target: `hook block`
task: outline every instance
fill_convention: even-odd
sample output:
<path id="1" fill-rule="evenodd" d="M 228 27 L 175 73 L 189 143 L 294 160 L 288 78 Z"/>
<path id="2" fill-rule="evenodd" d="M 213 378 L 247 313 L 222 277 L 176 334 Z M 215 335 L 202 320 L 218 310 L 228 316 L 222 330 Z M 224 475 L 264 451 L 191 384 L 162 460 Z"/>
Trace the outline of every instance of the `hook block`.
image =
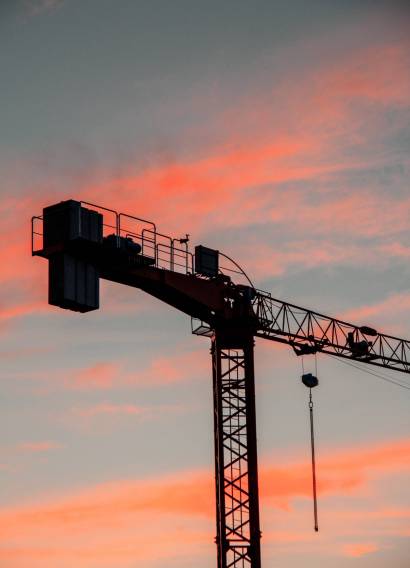
<path id="1" fill-rule="evenodd" d="M 308 373 L 302 375 L 301 379 L 304 385 L 309 388 L 313 388 L 317 386 L 319 383 L 317 377 L 310 373 Z"/>

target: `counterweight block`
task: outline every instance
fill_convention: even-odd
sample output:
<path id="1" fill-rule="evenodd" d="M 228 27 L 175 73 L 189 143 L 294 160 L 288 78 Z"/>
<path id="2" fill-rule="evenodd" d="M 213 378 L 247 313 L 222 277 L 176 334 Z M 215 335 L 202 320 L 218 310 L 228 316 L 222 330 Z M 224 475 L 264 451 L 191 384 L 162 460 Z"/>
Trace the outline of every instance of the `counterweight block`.
<path id="1" fill-rule="evenodd" d="M 49 304 L 62 308 L 83 313 L 98 309 L 99 307 L 99 275 L 97 269 L 91 264 L 73 257 L 69 254 L 61 253 L 50 258 L 49 263 Z"/>
<path id="2" fill-rule="evenodd" d="M 102 215 L 95 211 L 82 207 L 80 201 L 68 200 L 44 209 L 43 213 L 44 223 L 44 246 L 54 251 L 49 258 L 49 304 L 83 313 L 94 310 L 99 308 L 99 270 L 91 263 L 65 251 L 74 243 L 80 247 L 89 243 L 102 243 L 103 235 Z"/>

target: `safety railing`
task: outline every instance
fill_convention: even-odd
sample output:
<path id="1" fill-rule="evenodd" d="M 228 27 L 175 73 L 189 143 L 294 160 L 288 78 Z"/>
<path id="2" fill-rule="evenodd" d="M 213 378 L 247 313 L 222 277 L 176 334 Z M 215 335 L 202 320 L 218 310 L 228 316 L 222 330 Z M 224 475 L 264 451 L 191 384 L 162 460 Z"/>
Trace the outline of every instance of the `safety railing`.
<path id="1" fill-rule="evenodd" d="M 33 256 L 38 252 L 43 249 L 43 216 L 33 216 L 31 219 L 31 252 Z"/>
<path id="2" fill-rule="evenodd" d="M 43 216 L 33 216 L 31 219 L 31 251 L 32 255 L 36 255 L 42 251 L 44 247 L 44 230 L 43 226 L 44 222 Z M 112 222 L 103 222 L 103 237 L 107 236 L 110 234 L 118 234 L 118 227 L 116 215 L 117 215 L 115 211 L 102 207 L 91 204 L 82 201 L 81 204 L 86 204 L 97 211 L 100 209 L 116 214 Z M 102 220 L 106 221 L 105 216 Z"/>
<path id="3" fill-rule="evenodd" d="M 121 247 L 121 238 L 128 238 L 141 246 L 141 255 L 152 259 L 151 266 L 185 274 L 195 274 L 194 254 L 189 250 L 189 236 L 182 238 L 176 238 L 159 232 L 155 223 L 149 220 L 125 213 L 119 212 L 113 209 L 83 200 L 80 204 L 103 215 L 103 238 L 112 235 L 117 236 L 116 245 Z M 220 257 L 224 259 L 218 271 L 223 275 L 241 279 L 253 288 L 253 284 L 240 266 L 231 258 L 219 251 Z M 32 228 L 31 242 L 32 254 L 38 254 L 44 248 L 43 237 L 43 216 L 33 216 L 31 222 Z"/>
<path id="4" fill-rule="evenodd" d="M 88 208 L 93 210 L 103 215 L 103 237 L 108 236 L 113 229 L 115 233 L 118 236 L 119 222 L 119 218 L 118 214 L 115 210 L 102 206 L 92 203 L 85 201 L 80 201 L 81 205 L 85 205 Z M 109 217 L 107 220 L 107 215 Z"/>
<path id="5" fill-rule="evenodd" d="M 111 209 L 97 204 L 82 200 L 81 205 L 103 214 L 103 238 L 114 234 L 117 238 L 117 246 L 121 247 L 121 237 L 130 239 L 141 246 L 141 255 L 148 257 L 154 261 L 151 266 L 185 274 L 194 274 L 194 256 L 189 249 L 189 237 L 180 239 L 171 237 L 158 231 L 155 223 L 151 221 Z M 31 220 L 31 243 L 32 255 L 39 254 L 44 247 L 43 234 L 43 216 L 33 216 Z"/>

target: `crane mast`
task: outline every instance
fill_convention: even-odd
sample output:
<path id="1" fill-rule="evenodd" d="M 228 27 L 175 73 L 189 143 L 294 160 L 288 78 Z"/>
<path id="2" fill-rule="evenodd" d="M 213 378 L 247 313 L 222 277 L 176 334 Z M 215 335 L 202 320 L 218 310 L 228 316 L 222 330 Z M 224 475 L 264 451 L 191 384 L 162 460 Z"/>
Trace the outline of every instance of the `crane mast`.
<path id="1" fill-rule="evenodd" d="M 32 217 L 32 254 L 49 260 L 49 304 L 84 313 L 99 308 L 99 278 L 138 288 L 190 316 L 194 334 L 211 338 L 214 416 L 217 568 L 261 568 L 255 392 L 254 357 L 254 342 L 257 337 L 288 344 L 298 356 L 322 352 L 335 356 L 410 374 L 410 341 L 383 334 L 367 326 L 358 326 L 274 298 L 268 293 L 255 289 L 238 264 L 233 261 L 230 268 L 221 266 L 220 259 L 227 258 L 218 251 L 199 245 L 194 254 L 189 250 L 188 237 L 177 239 L 160 233 L 153 222 L 83 201 L 69 200 L 44 208 L 42 216 Z M 233 282 L 240 276 L 248 281 L 245 285 Z"/>
<path id="2" fill-rule="evenodd" d="M 260 540 L 257 453 L 254 366 L 254 339 L 248 329 L 235 329 L 234 335 L 229 330 L 217 329 L 212 338 L 212 358 L 213 380 L 216 498 L 218 561 L 218 568 L 239 567 L 261 567 Z"/>

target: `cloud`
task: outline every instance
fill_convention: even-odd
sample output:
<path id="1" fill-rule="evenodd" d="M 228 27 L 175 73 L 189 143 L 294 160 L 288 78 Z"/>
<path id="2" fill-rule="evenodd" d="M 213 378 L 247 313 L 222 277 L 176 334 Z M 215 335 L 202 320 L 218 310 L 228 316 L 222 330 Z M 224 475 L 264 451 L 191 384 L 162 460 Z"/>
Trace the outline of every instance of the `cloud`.
<path id="1" fill-rule="evenodd" d="M 39 442 L 26 442 L 19 444 L 18 448 L 21 450 L 34 453 L 43 453 L 62 448 L 62 445 L 55 442 L 49 441 L 41 441 Z"/>
<path id="2" fill-rule="evenodd" d="M 401 243 L 397 242 L 393 242 L 381 246 L 380 249 L 384 254 L 389 255 L 394 257 L 405 258 L 410 258 L 410 247 L 406 246 Z"/>
<path id="3" fill-rule="evenodd" d="M 213 239 L 217 231 L 223 241 L 227 232 L 237 235 L 228 251 L 262 278 L 285 273 L 296 265 L 303 269 L 339 264 L 388 263 L 393 259 L 405 261 L 409 253 L 403 242 L 403 233 L 410 229 L 409 215 L 410 201 L 405 192 L 406 172 L 410 165 L 399 145 L 391 143 L 402 126 L 400 111 L 407 105 L 410 94 L 410 80 L 407 72 L 408 44 L 399 42 L 343 53 L 334 59 L 281 78 L 275 85 L 267 79 L 253 86 L 216 119 L 217 141 L 170 160 L 151 155 L 137 167 L 132 163 L 121 164 L 120 175 L 102 170 L 92 179 L 90 175 L 75 181 L 80 197 L 111 206 L 113 194 L 118 209 L 155 220 L 164 232 L 194 231 L 197 238 Z M 50 202 L 70 197 L 63 183 L 50 190 L 46 179 L 40 192 L 27 185 L 27 191 L 36 197 L 10 198 L 1 207 L 2 227 L 7 244 L 0 253 L 2 267 L 1 283 L 20 290 L 26 299 L 14 301 L 13 294 L 7 293 L 12 308 L 27 305 L 27 314 L 35 301 L 46 303 L 46 263 L 30 257 L 27 229 L 29 217 Z M 20 220 L 15 227 L 7 215 L 12 208 Z M 284 246 L 266 247 L 268 239 L 276 243 L 278 233 Z M 35 4 L 47 9 L 60 3 L 43 1 Z M 255 254 L 247 255 L 247 241 Z M 181 219 L 190 221 L 181 228 Z M 130 221 L 133 230 L 139 228 Z M 259 248 L 268 254 L 258 253 Z"/>
<path id="4" fill-rule="evenodd" d="M 394 45 L 353 53 L 331 61 L 328 67 L 300 72 L 273 89 L 273 82 L 258 84 L 248 98 L 236 99 L 216 126 L 218 142 L 171 161 L 149 155 L 144 168 L 125 163 L 122 176 L 102 170 L 94 183 L 84 178 L 77 185 L 80 196 L 111 206 L 114 198 L 121 209 L 154 218 L 165 231 L 195 230 L 197 236 L 225 243 L 230 233 L 235 259 L 248 261 L 252 272 L 260 278 L 285 273 L 296 266 L 303 268 L 369 263 L 375 266 L 391 255 L 405 263 L 409 254 L 402 237 L 409 229 L 406 161 L 390 142 L 396 137 L 409 96 L 407 46 Z M 120 480 L 53 498 L 46 495 L 37 503 L 5 508 L 0 516 L 4 546 L 0 553 L 0 563 L 10 566 L 72 567 L 133 566 L 137 560 L 147 566 L 155 562 L 168 565 L 168 556 L 175 556 L 181 567 L 184 556 L 209 546 L 213 554 L 214 490 L 211 472 L 201 470 L 153 479 Z M 10 225 L 3 225 L 5 246 L 0 253 L 2 268 L 1 283 L 5 288 L 2 320 L 7 323 L 46 306 L 46 262 L 30 258 L 26 228 L 31 214 L 41 211 L 41 206 L 69 196 L 62 181 L 56 180 L 56 190 L 41 192 L 34 203 L 16 203 L 19 219 L 24 219 L 16 230 Z M 333 498 L 362 497 L 362 492 L 381 478 L 394 484 L 394 475 L 409 471 L 407 441 L 320 455 L 319 491 L 324 503 Z M 135 373 L 120 362 L 104 360 L 72 371 L 64 383 L 78 389 L 109 389 L 126 384 L 171 385 L 191 379 L 197 354 L 162 356 Z M 264 509 L 292 510 L 310 498 L 311 484 L 309 467 L 299 459 L 277 468 L 277 458 L 261 461 L 261 492 Z M 105 402 L 75 410 L 85 418 L 146 416 L 146 409 L 137 405 Z M 362 306 L 358 319 L 378 317 L 407 304 L 404 296 L 398 295 L 376 305 Z M 368 547 L 381 546 L 372 535 L 348 544 L 341 554 L 360 555 L 371 552 Z M 301 533 L 280 531 L 272 536 L 281 543 L 307 540 Z M 379 508 L 378 516 L 406 520 L 405 512 Z M 53 442 L 28 442 L 24 451 L 48 451 L 44 446 Z M 338 523 L 339 530 L 352 530 L 349 522 L 358 511 L 348 511 L 345 524 Z M 60 3 L 43 0 L 35 3 L 44 12 Z M 388 529 L 399 535 L 399 525 Z"/>
<path id="5" fill-rule="evenodd" d="M 345 545 L 343 549 L 346 556 L 358 558 L 375 552 L 380 549 L 378 545 L 374 543 L 357 543 L 353 544 L 349 544 Z"/>
<path id="6" fill-rule="evenodd" d="M 363 258 L 363 249 L 358 245 L 327 242 L 319 242 L 311 238 L 310 240 L 296 240 L 285 243 L 279 247 L 274 244 L 247 244 L 238 246 L 238 256 L 247 260 L 242 265 L 246 267 L 246 272 L 254 279 L 262 279 L 280 276 L 286 274 L 289 270 L 300 271 L 305 269 L 320 268 L 326 266 L 337 266 L 356 263 Z M 365 261 L 370 264 L 375 256 L 368 254 Z"/>
<path id="7" fill-rule="evenodd" d="M 379 302 L 367 305 L 363 305 L 348 311 L 341 316 L 348 321 L 364 321 L 377 327 L 378 323 L 385 324 L 386 321 L 397 327 L 397 320 L 404 317 L 410 310 L 410 293 L 404 292 L 392 295 Z M 405 322 L 408 323 L 408 317 Z"/>
<path id="8" fill-rule="evenodd" d="M 73 411 L 80 416 L 88 418 L 97 416 L 102 415 L 109 415 L 113 416 L 120 415 L 126 415 L 139 416 L 145 413 L 145 409 L 146 408 L 131 404 L 113 404 L 104 402 L 96 405 L 83 408 L 77 408 Z"/>
<path id="9" fill-rule="evenodd" d="M 73 372 L 73 374 L 67 377 L 67 383 L 76 388 L 91 388 L 104 389 L 113 387 L 116 383 L 119 375 L 119 365 L 115 363 L 105 362 L 100 362 Z"/>
<path id="10" fill-rule="evenodd" d="M 132 356 L 125 359 L 95 361 L 90 364 L 69 369 L 58 367 L 53 368 L 41 366 L 35 369 L 31 368 L 9 372 L 5 377 L 19 378 L 25 380 L 34 380 L 43 383 L 51 390 L 64 388 L 69 390 L 86 391 L 107 391 L 129 387 L 156 388 L 200 380 L 204 377 L 208 378 L 211 371 L 211 360 L 207 349 L 202 348 L 191 350 L 187 346 L 175 345 L 175 352 L 157 356 L 148 354 L 144 357 L 137 360 Z M 23 355 L 28 356 L 42 354 L 49 354 L 53 349 L 43 347 L 30 349 L 14 349 L 4 352 L 4 356 L 11 360 L 18 360 Z M 60 378 L 57 383 L 56 377 Z"/>
<path id="11" fill-rule="evenodd" d="M 408 94 L 410 90 L 410 80 L 406 69 L 408 65 L 408 51 L 409 45 L 397 42 L 386 45 L 376 45 L 363 50 L 357 54 L 356 58 L 349 57 L 332 71 L 328 73 L 323 83 L 327 88 L 323 92 L 323 99 L 326 101 L 330 99 L 337 99 L 343 104 L 357 102 L 376 103 L 382 105 L 388 105 L 395 104 L 408 106 Z"/>
<path id="12" fill-rule="evenodd" d="M 397 259 L 404 258 L 406 251 L 397 237 L 410 229 L 409 215 L 410 200 L 400 192 L 387 192 L 380 189 L 382 179 L 391 168 L 398 188 L 404 183 L 407 159 L 399 152 L 385 151 L 387 142 L 379 136 L 388 129 L 383 123 L 385 109 L 406 105 L 410 92 L 406 63 L 407 45 L 392 44 L 348 54 L 313 73 L 311 69 L 298 76 L 297 89 L 285 79 L 268 97 L 259 99 L 254 95 L 236 102 L 236 107 L 220 120 L 218 127 L 222 134 L 218 146 L 208 147 L 187 158 L 176 158 L 171 162 L 161 161 L 136 171 L 132 166 L 123 168 L 123 174 L 82 186 L 90 200 L 102 200 L 107 205 L 114 191 L 119 209 L 137 212 L 144 217 L 153 217 L 165 231 L 181 231 L 181 218 L 187 219 L 200 237 L 209 237 L 216 231 L 238 231 L 247 227 L 246 237 L 256 254 L 264 248 L 270 229 L 275 228 L 286 244 L 270 251 L 271 264 L 258 267 L 253 257 L 251 268 L 264 277 L 283 273 L 296 264 L 303 268 L 338 264 L 353 264 L 389 262 L 389 255 L 380 255 L 385 246 Z M 245 243 L 241 235 L 232 251 L 238 260 L 251 258 L 243 253 Z M 366 108 L 370 114 L 364 123 L 357 106 Z M 255 133 L 246 127 L 250 115 Z M 253 111 L 256 106 L 262 109 L 258 119 Z M 401 127 L 398 118 L 390 128 Z M 272 106 L 272 97 L 279 103 Z"/>
<path id="13" fill-rule="evenodd" d="M 320 473 L 318 480 L 318 493 L 324 495 L 330 495 L 348 493 L 356 490 L 363 486 L 372 476 L 385 474 L 386 472 L 408 470 L 410 466 L 410 441 L 406 440 L 393 443 L 364 448 L 360 451 L 356 448 L 349 451 L 340 451 L 321 458 L 318 466 Z M 261 495 L 282 507 L 289 507 L 289 499 L 299 495 L 309 497 L 311 493 L 311 473 L 308 464 L 293 464 L 286 468 L 271 467 L 265 462 L 260 478 Z"/>
<path id="14" fill-rule="evenodd" d="M 373 130 L 378 131 L 383 109 L 374 108 L 375 100 L 388 107 L 407 103 L 410 90 L 406 60 L 409 46 L 397 43 L 347 53 L 314 69 L 310 67 L 296 77 L 281 77 L 280 83 L 256 85 L 245 97 L 238 97 L 217 123 L 218 143 L 199 150 L 188 158 L 177 157 L 171 162 L 152 156 L 151 164 L 136 171 L 132 165 L 125 166 L 121 175 L 82 185 L 88 198 L 104 200 L 106 205 L 115 191 L 117 206 L 127 211 L 139 211 L 143 217 L 155 218 L 170 229 L 179 229 L 181 217 L 189 218 L 197 231 L 218 226 L 244 226 L 257 222 L 277 221 L 279 207 L 279 220 L 293 210 L 297 213 L 310 205 L 310 224 L 320 227 L 323 219 L 327 229 L 335 222 L 346 230 L 381 234 L 390 216 L 389 209 L 377 208 L 373 172 L 391 163 L 392 155 L 373 150 Z M 371 117 L 364 124 L 355 106 L 358 102 L 369 110 Z M 292 191 L 292 185 L 310 181 L 317 185 L 300 191 Z M 289 185 L 283 192 L 279 190 L 280 183 Z M 313 194 L 320 198 L 307 202 Z M 358 175 L 360 190 L 356 190 Z M 347 178 L 338 179 L 343 173 Z M 383 221 L 383 213 L 389 217 Z"/>
<path id="15" fill-rule="evenodd" d="M 25 7 L 26 13 L 30 16 L 37 16 L 41 14 L 41 13 L 50 12 L 62 6 L 65 0 L 25 0 Z"/>
<path id="16" fill-rule="evenodd" d="M 154 357 L 145 367 L 131 370 L 116 362 L 99 362 L 87 367 L 75 370 L 66 375 L 64 380 L 66 387 L 77 389 L 109 389 L 126 385 L 142 386 L 146 387 L 170 385 L 187 381 L 198 376 L 198 373 L 208 368 L 210 363 L 205 360 L 204 350 L 183 352 L 179 354 Z"/>
<path id="17" fill-rule="evenodd" d="M 29 315 L 41 313 L 49 310 L 48 305 L 39 301 L 23 301 L 20 303 L 8 306 L 6 305 L 0 306 L 0 330 L 7 330 L 12 323 L 19 319 Z"/>
<path id="18" fill-rule="evenodd" d="M 98 404 L 88 406 L 74 407 L 71 412 L 71 416 L 79 417 L 86 420 L 93 420 L 99 418 L 111 418 L 115 419 L 123 417 L 127 417 L 138 418 L 142 420 L 153 420 L 167 413 L 177 413 L 182 411 L 182 405 L 166 405 L 144 406 L 133 404 L 119 404 L 108 402 L 103 402 Z"/>
<path id="19" fill-rule="evenodd" d="M 36 503 L 5 507 L 0 514 L 0 542 L 4 543 L 0 558 L 22 566 L 30 553 L 37 559 L 42 558 L 43 566 L 65 565 L 66 558 L 75 558 L 77 567 L 89 567 L 104 561 L 106 555 L 116 558 L 117 566 L 128 566 L 128 561 L 143 557 L 154 535 L 163 543 L 168 539 L 170 527 L 174 538 L 181 541 L 180 555 L 183 542 L 188 544 L 192 553 L 200 554 L 200 544 L 211 540 L 214 512 L 214 482 L 212 472 L 198 470 L 181 472 L 151 479 L 123 480 L 113 481 L 61 496 L 43 497 Z M 326 497 L 360 496 L 371 480 L 387 478 L 400 473 L 408 473 L 410 469 L 410 440 L 401 440 L 367 447 L 356 447 L 322 455 L 319 466 L 319 491 L 326 514 Z M 266 459 L 262 460 L 260 489 L 263 509 L 272 504 L 282 508 L 283 503 L 297 502 L 298 498 L 310 499 L 311 485 L 309 466 L 299 461 L 296 457 L 281 467 L 272 467 Z M 372 538 L 372 542 L 363 541 L 346 544 L 340 554 L 357 556 L 372 552 L 368 544 L 380 549 L 379 542 Z M 364 511 L 368 521 L 374 525 L 377 517 L 399 520 L 408 518 L 408 510 L 381 509 L 373 513 Z M 295 533 L 278 533 L 274 536 L 279 540 L 277 544 L 307 540 Z M 140 534 L 140 547 L 129 547 L 130 535 Z M 344 509 L 344 515 L 354 519 L 356 512 Z M 349 523 L 343 519 L 342 535 L 346 533 Z M 340 537 L 340 520 L 337 513 L 332 519 L 338 524 Z M 171 527 L 182 526 L 181 532 L 173 532 Z M 395 526 L 396 534 L 401 526 Z M 153 559 L 159 558 L 155 551 Z"/>

